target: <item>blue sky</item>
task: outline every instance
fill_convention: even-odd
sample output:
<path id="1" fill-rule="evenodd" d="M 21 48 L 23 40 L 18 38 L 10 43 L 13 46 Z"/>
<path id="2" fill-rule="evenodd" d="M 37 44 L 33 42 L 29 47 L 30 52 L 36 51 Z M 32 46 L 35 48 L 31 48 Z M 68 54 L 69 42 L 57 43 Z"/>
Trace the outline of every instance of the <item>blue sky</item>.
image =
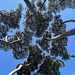
<path id="1" fill-rule="evenodd" d="M 0 75 L 8 75 L 8 73 L 9 73 L 16 68 L 17 64 L 22 63 L 26 60 L 25 59 L 21 60 L 23 59 L 19 60 L 16 60 L 13 56 L 12 51 L 5 52 L 1 50 L 0 53 L 0 62 L 1 60 L 0 65 Z M 23 0 L 1 0 L 0 3 L 0 10 L 5 10 L 10 11 L 10 9 L 16 9 L 18 7 L 18 3 L 22 3 L 23 5 L 24 6 L 25 6 L 25 2 L 24 4 Z M 75 74 L 75 58 L 72 58 L 71 56 L 70 60 L 64 61 L 65 63 L 65 67 L 61 68 L 60 69 L 61 75 L 68 75 Z M 75 10 L 69 9 L 64 9 L 66 10 L 62 11 L 59 13 L 57 14 L 61 14 L 61 17 L 64 21 L 72 19 L 75 19 Z M 70 36 L 68 39 L 68 44 L 67 49 L 69 53 L 70 54 L 71 54 L 75 55 L 75 46 L 74 48 L 75 44 L 75 34 L 74 36 Z M 71 22 L 67 23 L 66 22 L 67 28 L 67 30 L 69 30 L 73 28 L 75 28 L 75 23 L 71 23 L 73 22 L 69 23 Z"/>

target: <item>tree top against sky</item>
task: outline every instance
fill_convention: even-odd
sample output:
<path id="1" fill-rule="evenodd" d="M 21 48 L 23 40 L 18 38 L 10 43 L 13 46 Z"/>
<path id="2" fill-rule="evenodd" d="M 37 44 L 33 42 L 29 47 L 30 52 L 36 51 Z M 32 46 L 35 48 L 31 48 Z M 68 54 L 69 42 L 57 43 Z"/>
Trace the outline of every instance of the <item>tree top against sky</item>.
<path id="1" fill-rule="evenodd" d="M 22 75 L 23 74 L 28 75 L 32 73 L 34 74 L 32 75 L 39 75 L 37 74 L 43 75 L 41 74 L 50 75 L 60 75 L 59 68 L 64 66 L 64 64 L 63 60 L 68 60 L 70 56 L 75 58 L 75 56 L 73 55 L 68 54 L 68 52 L 66 48 L 68 40 L 68 36 L 70 36 L 75 35 L 75 28 L 72 29 L 68 31 L 66 31 L 66 23 L 69 22 L 75 22 L 75 20 L 68 20 L 64 21 L 61 19 L 61 15 L 56 14 L 61 12 L 59 11 L 61 11 L 68 8 L 75 9 L 75 0 L 29 0 L 24 0 L 24 1 L 27 6 L 26 11 L 25 9 L 25 14 L 23 13 L 24 22 L 23 20 L 24 30 L 20 31 L 15 30 L 17 29 L 21 29 L 19 28 L 23 26 L 19 24 L 21 23 L 20 22 L 22 17 L 22 12 L 23 8 L 22 4 L 18 4 L 18 8 L 14 10 L 11 9 L 10 12 L 8 12 L 5 10 L 1 10 L 0 13 L 0 49 L 6 51 L 12 50 L 13 52 L 14 58 L 19 59 L 23 58 L 21 59 L 26 58 L 26 62 L 25 60 L 24 63 L 18 65 L 15 70 L 10 73 L 9 75 L 11 75 L 16 72 L 17 72 L 18 75 Z M 10 29 L 14 29 L 15 31 L 14 35 L 10 35 L 6 32 L 9 32 Z M 35 45 L 31 42 L 33 42 L 33 39 L 35 39 Z M 57 59 L 58 56 L 62 57 L 61 58 L 61 60 Z M 34 37 L 36 38 L 31 38 Z M 36 72 L 34 71 L 37 70 Z"/>

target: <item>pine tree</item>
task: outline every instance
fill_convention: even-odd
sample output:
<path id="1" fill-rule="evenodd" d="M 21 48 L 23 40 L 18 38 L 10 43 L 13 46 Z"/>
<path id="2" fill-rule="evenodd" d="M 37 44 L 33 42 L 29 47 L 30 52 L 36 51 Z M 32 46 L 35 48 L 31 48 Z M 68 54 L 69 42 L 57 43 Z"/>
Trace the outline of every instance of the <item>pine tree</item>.
<path id="1" fill-rule="evenodd" d="M 31 72 L 34 75 L 60 75 L 59 69 L 60 67 L 64 67 L 65 64 L 64 64 L 63 60 L 68 60 L 70 56 L 75 58 L 75 56 L 73 55 L 69 55 L 67 50 L 66 48 L 68 40 L 68 36 L 75 35 L 75 28 L 71 30 L 67 31 L 66 30 L 66 22 L 75 22 L 75 20 L 70 20 L 64 21 L 61 19 L 61 15 L 57 15 L 57 13 L 64 10 L 65 9 L 70 8 L 75 9 L 75 0 L 29 0 L 24 0 L 25 4 L 27 5 L 26 12 L 23 16 L 24 18 L 23 24 L 24 26 L 24 30 L 22 31 L 16 31 L 16 27 L 19 30 L 21 25 L 19 25 L 22 17 L 22 12 L 23 8 L 22 4 L 18 4 L 18 8 L 15 10 L 10 10 L 10 12 L 8 12 L 5 10 L 1 10 L 0 13 L 0 50 L 9 51 L 9 50 L 13 50 L 13 52 L 14 58 L 19 60 L 25 58 L 27 59 L 21 65 L 21 63 L 17 65 L 16 69 L 9 74 L 10 75 L 12 75 L 17 72 L 17 75 L 31 75 Z M 13 35 L 8 35 L 7 32 L 9 32 L 10 29 L 14 29 L 15 30 L 15 34 Z M 37 38 L 35 41 L 35 45 L 32 45 L 33 40 L 32 36 L 33 37 L 36 37 L 33 39 Z M 62 57 L 61 58 L 61 60 L 57 59 L 58 56 Z"/>

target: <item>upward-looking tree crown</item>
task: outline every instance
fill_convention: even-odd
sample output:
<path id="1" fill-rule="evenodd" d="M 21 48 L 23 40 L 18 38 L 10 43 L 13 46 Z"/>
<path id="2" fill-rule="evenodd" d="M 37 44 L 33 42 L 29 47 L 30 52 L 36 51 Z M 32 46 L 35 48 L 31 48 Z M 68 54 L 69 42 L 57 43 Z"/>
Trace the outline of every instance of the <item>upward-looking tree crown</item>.
<path id="1" fill-rule="evenodd" d="M 60 75 L 59 68 L 64 66 L 64 64 L 63 60 L 68 60 L 70 56 L 71 57 L 75 57 L 74 55 L 69 55 L 67 50 L 66 48 L 68 40 L 68 36 L 75 35 L 75 28 L 71 30 L 67 31 L 66 30 L 66 22 L 75 22 L 75 20 L 70 20 L 64 21 L 61 19 L 61 15 L 58 15 L 56 14 L 63 10 L 69 8 L 75 9 L 75 0 L 29 0 L 24 0 L 27 6 L 26 9 L 26 13 L 23 15 L 24 19 L 23 23 L 24 27 L 24 30 L 22 31 L 15 31 L 15 33 L 14 35 L 10 35 L 6 33 L 9 32 L 10 29 L 18 29 L 23 25 L 19 25 L 20 21 L 22 17 L 22 13 L 23 7 L 21 4 L 18 4 L 18 8 L 15 10 L 10 10 L 10 12 L 8 12 L 5 10 L 1 10 L 0 13 L 0 49 L 6 51 L 12 50 L 12 51 L 14 58 L 19 59 L 17 60 L 25 58 L 27 59 L 22 64 L 18 64 L 15 70 L 10 73 L 9 75 L 13 75 L 16 71 L 17 73 L 17 75 L 32 75 L 30 74 L 37 75 Z M 35 41 L 35 45 L 32 44 L 33 40 L 33 39 L 38 38 Z M 57 59 L 58 56 L 62 57 L 61 58 L 61 60 Z M 34 37 L 36 38 L 33 38 Z"/>

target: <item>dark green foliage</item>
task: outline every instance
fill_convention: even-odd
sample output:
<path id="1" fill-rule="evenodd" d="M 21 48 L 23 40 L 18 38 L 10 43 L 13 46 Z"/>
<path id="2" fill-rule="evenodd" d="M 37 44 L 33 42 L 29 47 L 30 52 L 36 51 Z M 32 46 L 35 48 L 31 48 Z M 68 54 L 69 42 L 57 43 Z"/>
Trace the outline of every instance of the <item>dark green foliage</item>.
<path id="1" fill-rule="evenodd" d="M 69 59 L 68 53 L 66 47 L 64 47 L 68 45 L 67 44 L 68 38 L 66 37 L 62 37 L 64 38 L 53 41 L 52 42 L 51 55 L 53 55 L 58 56 L 58 55 L 62 56 L 62 59 Z M 64 24 L 63 23 L 62 19 L 60 19 L 60 15 L 58 15 L 54 17 L 54 22 L 50 25 L 53 25 L 51 27 L 52 31 L 54 34 L 54 36 L 57 36 L 58 35 L 66 32 L 66 25 Z"/>
<path id="2" fill-rule="evenodd" d="M 35 34 L 36 37 L 41 37 L 45 31 L 48 27 L 49 25 L 50 20 L 51 21 L 53 17 L 52 13 L 48 11 L 49 12 L 43 13 L 43 14 L 38 11 L 39 12 L 36 12 L 38 16 L 39 21 L 38 23 L 32 13 L 30 13 L 30 10 L 27 10 L 25 17 L 26 19 L 25 23 L 24 23 L 26 27 L 30 28 L 31 30 L 36 32 L 36 36 Z M 26 16 L 27 16 L 27 17 L 26 18 Z"/>
<path id="3" fill-rule="evenodd" d="M 10 12 L 4 11 L 6 10 L 1 10 L 0 13 L 0 38 L 5 37 L 7 32 L 10 28 L 15 28 L 13 29 L 18 28 L 19 28 L 19 24 L 21 17 L 22 13 L 21 13 L 23 8 L 21 4 L 19 4 L 19 7 L 15 10 L 10 10 Z"/>
<path id="4" fill-rule="evenodd" d="M 37 15 L 37 20 L 32 11 L 28 8 L 27 7 L 26 14 L 24 14 L 24 19 L 25 19 L 23 23 L 24 25 L 24 30 L 20 31 L 16 31 L 14 35 L 9 35 L 6 42 L 2 42 L 3 39 L 5 41 L 4 37 L 5 38 L 9 29 L 14 29 L 18 28 L 19 30 L 19 24 L 22 14 L 22 10 L 23 8 L 21 4 L 19 4 L 19 7 L 15 10 L 10 10 L 10 12 L 4 11 L 6 10 L 1 10 L 0 13 L 0 49 L 6 51 L 13 50 L 13 55 L 16 59 L 27 58 L 27 59 L 28 60 L 24 61 L 23 66 L 17 73 L 19 75 L 31 75 L 31 72 L 34 75 L 60 75 L 59 68 L 63 66 L 64 66 L 64 62 L 62 60 L 63 59 L 66 60 L 70 59 L 66 48 L 68 39 L 66 36 L 60 39 L 54 40 L 51 41 L 46 38 L 53 38 L 51 37 L 56 36 L 66 32 L 66 25 L 64 24 L 62 18 L 61 20 L 61 15 L 57 15 L 57 13 L 66 8 L 75 8 L 75 0 L 48 0 L 48 2 L 46 1 L 43 5 L 44 0 L 31 0 L 31 5 L 33 9 Z M 34 35 L 37 39 L 33 38 L 35 39 L 35 45 L 32 44 L 33 40 L 32 38 Z M 58 61 L 57 57 L 60 56 L 61 56 L 62 59 Z M 20 64 L 16 67 L 17 68 Z M 28 64 L 30 65 L 27 65 Z"/>
<path id="5" fill-rule="evenodd" d="M 20 33 L 19 39 L 23 40 L 20 42 L 19 42 L 12 44 L 12 46 L 15 50 L 16 51 L 13 50 L 14 57 L 17 59 L 24 58 L 27 56 L 28 52 L 28 47 L 31 42 L 32 38 L 32 33 L 30 32 L 31 31 L 25 28 L 23 33 L 22 34 L 19 32 L 17 32 L 18 36 Z M 17 51 L 19 53 L 14 52 Z M 16 35 L 15 34 L 15 36 L 16 36 Z M 11 39 L 12 39 L 12 38 L 11 37 Z"/>
<path id="6" fill-rule="evenodd" d="M 40 43 L 39 44 L 43 50 L 48 50 L 48 49 L 50 46 L 48 42 L 50 41 L 46 40 L 46 36 L 47 38 L 51 38 L 51 35 L 47 30 L 42 39 L 43 40 L 36 40 L 36 43 Z"/>
<path id="7" fill-rule="evenodd" d="M 56 14 L 56 13 L 61 11 L 62 10 L 67 9 L 65 8 L 70 8 L 75 9 L 75 0 L 49 0 L 48 5 L 49 10 L 50 10 Z"/>
<path id="8" fill-rule="evenodd" d="M 56 58 L 48 56 L 46 56 L 46 57 L 42 65 L 41 64 L 39 71 L 38 69 L 38 73 L 40 73 L 42 75 L 42 74 L 45 75 L 60 75 L 59 68 L 59 67 L 64 66 L 64 65 L 62 61 L 56 59 Z"/>
<path id="9" fill-rule="evenodd" d="M 0 15 L 1 15 L 0 19 L 2 19 L 0 21 L 4 23 L 4 24 L 10 28 L 19 28 L 19 24 L 18 26 L 21 16 L 22 9 L 23 9 L 21 4 L 19 4 L 19 8 L 18 8 L 14 11 L 15 10 L 11 10 L 9 13 L 5 11 L 0 11 Z"/>
<path id="10" fill-rule="evenodd" d="M 5 51 L 9 51 L 11 48 L 9 44 L 2 42 L 0 42 L 0 49 Z"/>
<path id="11" fill-rule="evenodd" d="M 23 66 L 21 70 L 19 70 L 17 74 L 20 75 L 25 74 L 26 75 L 30 75 L 32 71 L 35 71 L 33 70 L 38 69 L 38 63 L 39 65 L 42 61 L 44 57 L 44 55 L 40 53 L 42 52 L 38 47 L 37 45 L 34 45 L 29 47 L 30 53 L 27 59 L 28 60 L 24 62 L 24 66 Z M 26 66 L 25 65 L 28 64 L 30 63 L 30 65 Z"/>

